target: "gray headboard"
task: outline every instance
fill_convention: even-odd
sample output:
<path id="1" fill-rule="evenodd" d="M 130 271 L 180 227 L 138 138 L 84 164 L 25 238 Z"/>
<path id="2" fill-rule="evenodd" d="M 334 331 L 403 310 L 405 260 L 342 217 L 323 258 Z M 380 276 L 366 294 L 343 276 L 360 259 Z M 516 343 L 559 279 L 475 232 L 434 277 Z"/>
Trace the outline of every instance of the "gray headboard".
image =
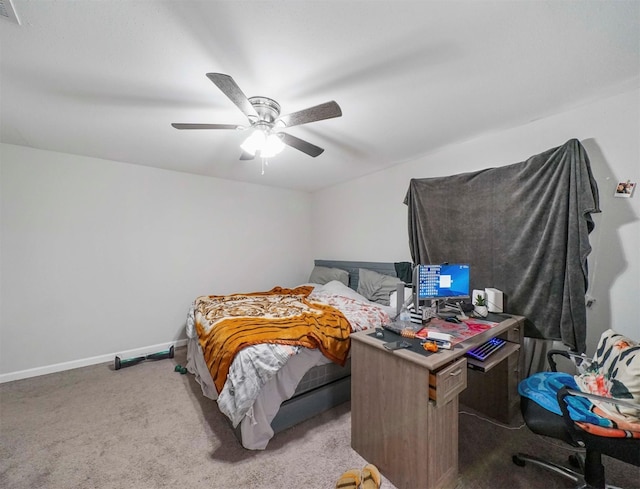
<path id="1" fill-rule="evenodd" d="M 349 287 L 356 291 L 358 287 L 359 275 L 359 269 L 362 268 L 371 270 L 383 274 L 397 277 L 396 263 L 390 262 L 375 262 L 353 261 L 323 260 L 314 260 L 315 265 L 332 268 L 338 268 L 349 272 Z"/>

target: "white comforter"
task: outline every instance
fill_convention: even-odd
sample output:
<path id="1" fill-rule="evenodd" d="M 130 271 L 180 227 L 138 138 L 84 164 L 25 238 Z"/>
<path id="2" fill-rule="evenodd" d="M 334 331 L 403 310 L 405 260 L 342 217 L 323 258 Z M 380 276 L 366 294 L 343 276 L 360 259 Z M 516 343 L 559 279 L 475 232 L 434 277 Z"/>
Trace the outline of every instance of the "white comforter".
<path id="1" fill-rule="evenodd" d="M 251 408 L 262 387 L 284 366 L 291 357 L 299 352 L 304 347 L 273 344 L 259 344 L 240 350 L 231 365 L 223 390 L 217 396 L 214 389 L 202 390 L 206 395 L 217 401 L 220 409 L 231 421 L 235 428 Z M 389 313 L 393 312 L 391 308 L 373 303 L 340 282 L 334 280 L 324 285 L 310 284 L 315 287 L 308 300 L 331 305 L 341 311 L 349 322 L 353 332 L 381 326 L 389 322 Z M 195 313 L 193 305 L 189 311 L 187 322 L 187 335 L 191 338 L 198 338 L 195 326 Z"/>

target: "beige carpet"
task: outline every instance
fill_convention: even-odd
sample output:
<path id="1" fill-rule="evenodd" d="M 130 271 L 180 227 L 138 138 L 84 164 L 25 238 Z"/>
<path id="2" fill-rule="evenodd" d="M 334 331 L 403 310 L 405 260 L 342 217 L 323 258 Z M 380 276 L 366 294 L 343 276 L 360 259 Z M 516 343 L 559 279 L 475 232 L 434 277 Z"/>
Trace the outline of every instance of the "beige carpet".
<path id="1" fill-rule="evenodd" d="M 114 372 L 111 364 L 103 364 L 0 385 L 0 487 L 10 489 L 172 488 L 209 489 L 247 488 L 266 489 L 293 488 L 332 489 L 341 473 L 350 468 L 360 468 L 367 462 L 350 448 L 350 407 L 347 403 L 276 436 L 265 451 L 249 451 L 242 448 L 215 404 L 203 397 L 193 377 L 174 372 L 175 364 L 185 364 L 185 349 L 178 349 L 174 359 L 147 362 Z M 541 454 L 562 463 L 570 451 L 530 433 L 527 429 L 508 430 L 467 414 L 460 414 L 460 464 L 459 489 L 547 489 L 572 487 L 567 481 L 534 467 L 518 468 L 511 461 L 511 453 L 520 450 Z M 640 473 L 636 467 L 606 459 L 609 482 L 625 489 L 639 488 Z M 384 478 L 382 488 L 389 489 L 396 487 Z"/>

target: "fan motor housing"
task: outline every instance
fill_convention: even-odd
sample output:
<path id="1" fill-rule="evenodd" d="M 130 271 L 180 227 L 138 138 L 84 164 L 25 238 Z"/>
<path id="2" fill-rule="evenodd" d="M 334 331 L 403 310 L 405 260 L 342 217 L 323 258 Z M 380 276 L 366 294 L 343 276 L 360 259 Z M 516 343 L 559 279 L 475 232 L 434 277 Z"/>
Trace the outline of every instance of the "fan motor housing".
<path id="1" fill-rule="evenodd" d="M 273 99 L 261 96 L 257 96 L 248 98 L 249 101 L 259 115 L 259 120 L 272 123 L 279 117 L 281 108 L 279 104 Z"/>

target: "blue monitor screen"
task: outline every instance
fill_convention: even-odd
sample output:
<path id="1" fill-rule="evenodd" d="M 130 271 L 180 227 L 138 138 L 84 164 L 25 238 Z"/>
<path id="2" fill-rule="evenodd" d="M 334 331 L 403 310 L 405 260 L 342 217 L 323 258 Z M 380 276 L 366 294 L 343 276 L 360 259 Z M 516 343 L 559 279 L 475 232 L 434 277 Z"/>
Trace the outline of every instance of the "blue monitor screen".
<path id="1" fill-rule="evenodd" d="M 444 265 L 417 265 L 414 270 L 414 284 L 418 300 L 436 299 L 467 298 L 470 296 L 470 268 L 468 264 L 448 264 Z"/>

